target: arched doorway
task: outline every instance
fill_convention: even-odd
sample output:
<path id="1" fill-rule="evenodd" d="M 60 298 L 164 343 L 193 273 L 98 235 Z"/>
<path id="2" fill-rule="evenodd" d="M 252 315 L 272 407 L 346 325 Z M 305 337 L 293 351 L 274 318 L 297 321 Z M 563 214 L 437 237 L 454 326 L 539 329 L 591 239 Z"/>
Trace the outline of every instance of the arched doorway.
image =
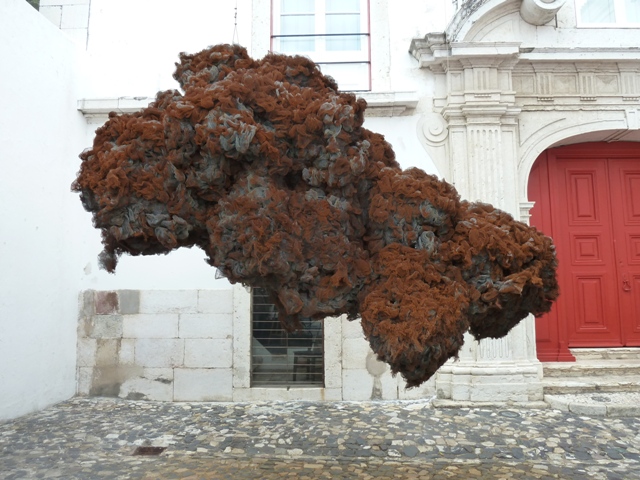
<path id="1" fill-rule="evenodd" d="M 528 196 L 535 204 L 531 211 L 531 224 L 554 238 L 558 255 L 561 296 L 551 312 L 536 321 L 538 358 L 542 361 L 560 361 L 573 359 L 568 347 L 607 347 L 640 346 L 640 143 L 592 143 L 566 146 L 547 150 L 538 157 L 529 177 Z"/>

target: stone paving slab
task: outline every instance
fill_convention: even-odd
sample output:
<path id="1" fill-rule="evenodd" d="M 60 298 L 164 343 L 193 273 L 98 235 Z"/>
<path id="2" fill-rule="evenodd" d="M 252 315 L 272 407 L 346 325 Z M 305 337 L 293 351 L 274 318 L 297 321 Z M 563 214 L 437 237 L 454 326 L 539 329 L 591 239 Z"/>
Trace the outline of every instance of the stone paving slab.
<path id="1" fill-rule="evenodd" d="M 396 478 L 445 479 L 449 478 L 544 479 L 640 479 L 640 419 L 630 417 L 608 418 L 588 417 L 551 409 L 487 408 L 458 408 L 436 409 L 428 402 L 363 402 L 197 403 L 172 403 L 76 398 L 36 413 L 0 425 L 0 478 L 4 480 L 43 478 L 76 479 L 155 479 Z M 132 455 L 138 446 L 167 447 L 159 456 L 148 457 Z"/>
<path id="2" fill-rule="evenodd" d="M 593 393 L 545 395 L 545 401 L 553 408 L 564 411 L 582 415 L 617 417 L 640 417 L 640 392 L 591 392 Z"/>

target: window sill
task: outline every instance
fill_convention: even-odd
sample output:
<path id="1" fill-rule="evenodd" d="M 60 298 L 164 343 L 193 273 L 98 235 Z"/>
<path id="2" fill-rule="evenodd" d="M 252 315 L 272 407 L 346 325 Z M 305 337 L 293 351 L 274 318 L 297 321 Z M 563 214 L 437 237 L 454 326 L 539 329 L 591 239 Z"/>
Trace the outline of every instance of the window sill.
<path id="1" fill-rule="evenodd" d="M 416 92 L 359 92 L 355 95 L 366 100 L 368 105 L 365 115 L 369 117 L 390 117 L 403 115 L 416 108 L 419 99 Z M 149 105 L 155 99 L 151 97 L 120 97 L 118 98 L 96 99 L 82 99 L 78 101 L 77 108 L 90 123 L 102 122 L 106 121 L 110 112 L 123 113 L 133 113 L 141 110 Z"/>
<path id="2" fill-rule="evenodd" d="M 415 109 L 418 103 L 419 99 L 417 92 L 361 92 L 356 95 L 367 101 L 368 107 L 365 113 L 365 117 L 385 117 L 400 116 L 406 114 L 410 111 Z"/>
<path id="3" fill-rule="evenodd" d="M 90 123 L 99 122 L 105 122 L 108 118 L 109 112 L 115 112 L 119 114 L 126 113 L 133 113 L 141 110 L 149 105 L 156 98 L 148 97 L 121 97 L 117 98 L 97 99 L 82 99 L 77 101 L 77 108 Z"/>

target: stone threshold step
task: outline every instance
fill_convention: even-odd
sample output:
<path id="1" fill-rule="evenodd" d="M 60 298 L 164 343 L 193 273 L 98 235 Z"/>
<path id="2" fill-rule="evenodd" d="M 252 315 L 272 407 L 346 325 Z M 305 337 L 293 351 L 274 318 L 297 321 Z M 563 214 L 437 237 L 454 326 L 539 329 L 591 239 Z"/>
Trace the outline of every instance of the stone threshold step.
<path id="1" fill-rule="evenodd" d="M 545 395 L 544 400 L 551 408 L 580 415 L 595 416 L 620 417 L 640 417 L 640 392 L 635 393 L 610 393 Z"/>
<path id="2" fill-rule="evenodd" d="M 454 409 L 467 408 L 512 409 L 522 408 L 535 409 L 545 409 L 550 406 L 544 401 L 528 401 L 530 400 L 500 402 L 500 401 L 459 400 L 441 399 L 435 398 L 432 402 L 433 408 L 445 409 L 449 408 Z"/>
<path id="3" fill-rule="evenodd" d="M 618 348 L 571 348 L 570 351 L 575 356 L 577 361 L 588 360 L 596 360 L 600 359 L 609 360 L 626 360 L 633 359 L 640 360 L 640 347 L 620 347 Z"/>
<path id="4" fill-rule="evenodd" d="M 583 377 L 545 377 L 542 381 L 543 389 L 545 394 L 571 394 L 597 392 L 640 392 L 640 376 L 617 376 L 605 377 L 585 376 Z"/>
<path id="5" fill-rule="evenodd" d="M 594 376 L 629 375 L 640 375 L 640 360 L 617 360 L 583 360 L 576 362 L 547 362 L 543 363 L 543 372 L 545 377 L 551 376 L 552 377 L 559 376 L 563 377 L 596 375 Z"/>

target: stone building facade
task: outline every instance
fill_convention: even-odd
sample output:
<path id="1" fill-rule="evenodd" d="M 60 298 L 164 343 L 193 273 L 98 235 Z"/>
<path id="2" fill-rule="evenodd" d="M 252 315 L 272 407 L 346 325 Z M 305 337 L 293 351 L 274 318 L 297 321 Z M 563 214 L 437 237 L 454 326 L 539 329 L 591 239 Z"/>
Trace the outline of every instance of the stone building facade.
<path id="1" fill-rule="evenodd" d="M 98 271 L 95 257 L 101 246 L 76 198 L 58 197 L 54 192 L 67 191 L 78 162 L 70 162 L 110 111 L 131 112 L 147 105 L 154 88 L 174 88 L 154 83 L 161 73 L 144 54 L 162 56 L 146 43 L 152 37 L 166 49 L 193 49 L 188 39 L 214 43 L 232 41 L 234 5 L 221 5 L 217 11 L 226 18 L 217 31 L 190 27 L 212 3 L 196 0 L 177 12 L 150 5 L 153 23 L 136 14 L 145 6 L 124 1 L 104 0 L 41 1 L 41 14 L 21 0 L 9 0 L 0 7 L 5 41 L 0 43 L 3 56 L 23 72 L 22 79 L 47 77 L 51 90 L 31 88 L 29 96 L 18 93 L 30 83 L 4 76 L 5 90 L 30 101 L 29 105 L 10 104 L 13 121 L 36 109 L 42 114 L 27 120 L 41 132 L 42 142 L 32 142 L 26 129 L 12 129 L 16 144 L 28 145 L 30 159 L 55 159 L 62 167 L 51 173 L 46 162 L 29 171 L 52 189 L 46 201 L 14 190 L 11 205 L 21 204 L 26 214 L 18 219 L 15 208 L 2 215 L 51 234 L 31 243 L 9 230 L 0 244 L 0 257 L 11 274 L 1 285 L 0 314 L 15 321 L 1 324 L 3 331 L 0 418 L 9 418 L 77 394 L 179 401 L 188 400 L 236 401 L 304 399 L 310 400 L 437 399 L 441 402 L 540 402 L 543 397 L 541 361 L 570 360 L 575 342 L 565 305 L 550 319 L 527 319 L 501 340 L 467 341 L 459 358 L 446 364 L 429 382 L 417 389 L 405 390 L 403 380 L 391 376 L 386 366 L 375 360 L 357 322 L 328 318 L 323 325 L 322 385 L 266 387 L 252 385 L 252 297 L 245 289 L 216 279 L 195 252 L 177 252 L 167 257 L 123 260 L 114 278 Z M 610 17 L 594 20 L 593 0 L 464 0 L 418 1 L 356 0 L 369 17 L 364 61 L 369 71 L 369 88 L 357 93 L 369 102 L 365 127 L 386 135 L 403 167 L 416 166 L 452 182 L 464 198 L 490 202 L 523 221 L 537 220 L 542 203 L 531 194 L 532 173 L 544 158 L 555 156 L 558 148 L 604 149 L 624 146 L 626 157 L 640 161 L 637 145 L 640 140 L 640 23 L 628 1 L 601 0 L 611 6 Z M 257 59 L 273 48 L 272 0 L 239 0 L 237 10 L 239 39 Z M 135 16 L 140 42 L 110 36 L 118 21 L 130 26 Z M 37 276 L 27 274 L 11 260 L 25 257 L 46 266 Z M 640 285 L 632 258 L 624 287 Z M 57 212 L 64 212 L 66 231 L 50 225 Z M 34 288 L 51 293 L 38 302 L 26 300 Z M 7 178 L 22 178 L 23 170 L 6 165 Z M 587 240 L 581 244 L 584 256 L 598 256 Z M 4 152 L 3 158 L 21 158 L 24 148 Z M 630 335 L 612 344 L 635 347 Z M 49 123 L 49 118 L 59 118 L 65 135 Z M 126 65 L 130 76 L 124 80 L 118 66 Z M 34 325 L 28 337 L 20 325 Z M 632 198 L 632 217 L 640 203 Z M 90 54 L 85 60 L 74 44 Z M 593 331 L 607 327 L 591 322 Z M 146 70 L 134 70 L 139 60 Z M 161 30 L 176 34 L 158 36 Z"/>
<path id="2" fill-rule="evenodd" d="M 393 43 L 398 28 L 386 2 L 369 2 L 371 21 L 371 91 L 360 94 L 370 102 L 368 117 L 391 129 L 397 120 L 411 118 L 416 130 L 403 132 L 408 137 L 415 135 L 442 177 L 453 183 L 464 198 L 489 202 L 527 223 L 534 203 L 528 196 L 529 171 L 544 150 L 561 145 L 598 141 L 638 141 L 638 97 L 640 93 L 640 59 L 624 28 L 579 29 L 575 2 L 560 0 L 494 0 L 461 2 L 445 30 L 406 42 L 413 62 L 395 71 Z M 175 384 L 172 398 L 165 385 L 163 399 L 187 399 L 179 378 L 189 372 L 195 382 L 218 386 L 193 393 L 191 399 L 245 400 L 265 399 L 364 400 L 376 395 L 383 399 L 436 397 L 442 402 L 537 402 L 543 400 L 542 367 L 535 348 L 557 350 L 553 360 L 562 359 L 560 343 L 548 344 L 547 338 L 536 338 L 535 319 L 528 318 L 503 339 L 475 342 L 469 337 L 459 358 L 444 365 L 433 380 L 416 390 L 405 390 L 401 379 L 393 379 L 382 365 L 379 370 L 357 324 L 338 319 L 326 319 L 324 334 L 324 386 L 315 388 L 251 388 L 250 297 L 243 289 L 233 288 L 233 311 L 208 313 L 229 315 L 227 342 L 232 342 L 233 362 L 198 364 L 187 360 L 198 356 L 196 344 L 214 349 L 214 338 L 196 340 L 182 339 L 182 315 L 200 314 L 195 303 L 177 299 L 172 308 L 196 309 L 191 313 L 173 314 L 170 338 L 178 340 L 183 350 L 173 364 L 169 361 L 163 368 L 173 368 Z M 269 0 L 253 0 L 252 51 L 256 57 L 270 49 L 270 27 L 260 20 L 272 14 Z M 89 338 L 82 340 L 79 392 L 89 394 L 101 383 L 100 377 L 89 373 L 103 367 L 91 364 L 101 355 Z M 401 75 L 414 76 L 414 91 L 393 89 Z M 122 315 L 123 324 L 142 324 L 140 318 Z M 122 337 L 122 341 L 143 345 L 145 332 L 141 338 Z M 132 363 L 144 368 L 149 361 L 138 355 Z M 99 105 L 86 103 L 84 113 L 98 112 Z M 145 375 L 129 381 L 143 386 Z M 153 298 L 153 292 L 142 292 L 142 298 Z M 155 396 L 142 387 L 138 394 Z"/>

